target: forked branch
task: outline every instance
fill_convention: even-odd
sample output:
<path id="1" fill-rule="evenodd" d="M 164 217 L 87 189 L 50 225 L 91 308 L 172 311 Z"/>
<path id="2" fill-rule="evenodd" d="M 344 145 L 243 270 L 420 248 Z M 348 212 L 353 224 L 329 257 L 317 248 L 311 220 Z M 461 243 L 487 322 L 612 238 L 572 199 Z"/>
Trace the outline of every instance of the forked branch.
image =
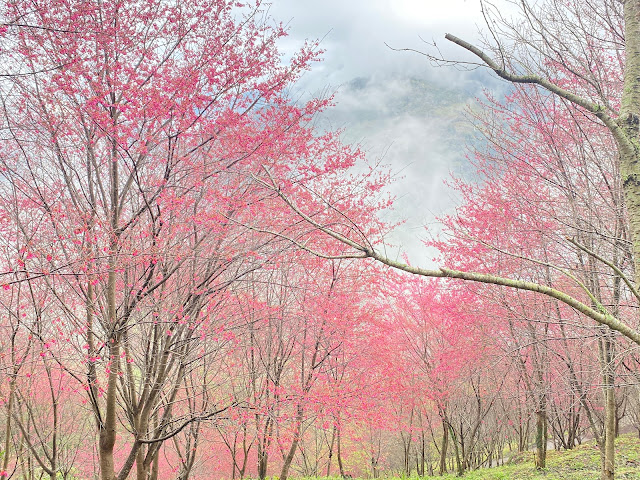
<path id="1" fill-rule="evenodd" d="M 607 127 L 621 147 L 632 150 L 634 149 L 628 138 L 615 119 L 608 115 L 605 108 L 555 84 L 550 80 L 537 75 L 530 74 L 526 75 L 520 75 L 507 71 L 506 67 L 498 64 L 487 54 L 476 46 L 451 34 L 445 34 L 446 39 L 470 52 L 480 59 L 484 64 L 496 73 L 499 77 L 512 83 L 516 83 L 537 85 L 558 96 L 584 109 L 592 114 L 599 119 Z"/>

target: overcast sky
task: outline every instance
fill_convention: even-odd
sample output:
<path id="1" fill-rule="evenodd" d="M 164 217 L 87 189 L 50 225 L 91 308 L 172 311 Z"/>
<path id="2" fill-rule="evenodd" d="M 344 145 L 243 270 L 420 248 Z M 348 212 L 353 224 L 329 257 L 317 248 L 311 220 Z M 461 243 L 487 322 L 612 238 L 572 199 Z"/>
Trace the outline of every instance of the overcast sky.
<path id="1" fill-rule="evenodd" d="M 271 12 L 274 17 L 288 24 L 290 36 L 285 46 L 294 51 L 304 39 L 323 39 L 322 45 L 326 51 L 323 64 L 316 67 L 306 80 L 312 79 L 314 84 L 321 85 L 325 84 L 338 85 L 356 76 L 367 76 L 376 72 L 401 71 L 407 73 L 423 73 L 430 68 L 422 58 L 415 54 L 391 51 L 384 43 L 396 48 L 408 48 L 424 49 L 425 45 L 420 38 L 429 41 L 434 40 L 448 52 L 453 50 L 444 39 L 444 34 L 448 32 L 464 38 L 474 39 L 477 31 L 476 24 L 482 23 L 479 0 L 272 0 Z M 433 75 L 451 77 L 457 76 L 454 69 L 440 69 Z"/>
<path id="2" fill-rule="evenodd" d="M 392 219 L 407 221 L 390 240 L 409 256 L 412 264 L 431 265 L 434 252 L 425 249 L 422 241 L 427 235 L 425 226 L 433 223 L 436 216 L 453 210 L 456 200 L 443 181 L 459 171 L 466 152 L 464 146 L 450 134 L 453 127 L 460 130 L 464 117 L 465 106 L 487 86 L 491 88 L 498 85 L 488 73 L 459 71 L 453 68 L 433 67 L 420 54 L 392 51 L 385 43 L 395 48 L 413 48 L 421 51 L 430 48 L 425 42 L 435 42 L 448 58 L 465 58 L 464 53 L 443 38 L 447 31 L 472 42 L 478 38 L 478 27 L 483 24 L 479 0 L 271 0 L 270 14 L 275 19 L 288 24 L 290 36 L 281 44 L 282 53 L 289 54 L 297 50 L 305 39 L 321 39 L 325 59 L 305 75 L 299 84 L 301 91 L 312 94 L 327 90 L 337 91 L 337 107 L 326 113 L 324 121 L 332 127 L 345 128 L 345 139 L 363 146 L 371 158 L 382 157 L 401 178 L 392 185 L 391 191 L 398 198 Z M 434 100 L 431 92 L 416 91 L 415 78 L 425 82 L 425 89 L 435 92 L 441 87 L 452 91 L 441 96 L 453 101 L 451 108 L 419 110 L 420 104 L 430 105 Z M 398 111 L 397 105 L 406 105 L 407 98 L 417 94 L 422 98 L 416 101 L 416 107 Z M 354 89 L 352 81 L 357 78 L 367 79 Z"/>

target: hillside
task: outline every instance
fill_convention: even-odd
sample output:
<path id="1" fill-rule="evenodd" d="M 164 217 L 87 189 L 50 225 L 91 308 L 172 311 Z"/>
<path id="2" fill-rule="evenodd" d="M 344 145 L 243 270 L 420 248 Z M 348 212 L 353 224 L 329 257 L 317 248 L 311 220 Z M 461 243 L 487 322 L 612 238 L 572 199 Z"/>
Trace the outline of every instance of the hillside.
<path id="1" fill-rule="evenodd" d="M 550 480 L 577 480 L 598 479 L 600 474 L 600 460 L 599 453 L 592 441 L 569 451 L 548 451 L 547 468 L 541 472 L 534 471 L 533 452 L 527 453 L 524 457 L 515 458 L 510 465 L 488 469 L 481 469 L 467 474 L 462 477 L 458 477 L 452 474 L 441 477 L 429 477 L 427 478 L 477 480 L 503 480 L 512 479 L 535 480 L 539 479 Z M 616 440 L 616 479 L 640 479 L 640 441 L 636 435 L 623 435 Z"/>
<path id="2" fill-rule="evenodd" d="M 455 85 L 445 87 L 424 78 L 393 76 L 373 76 L 353 79 L 339 88 L 335 98 L 336 106 L 328 110 L 320 121 L 324 129 L 343 129 L 343 138 L 346 142 L 359 145 L 373 162 L 379 159 L 390 168 L 396 178 L 388 189 L 396 197 L 395 210 L 387 219 L 391 222 L 406 221 L 387 241 L 401 247 L 416 264 L 426 265 L 435 254 L 426 250 L 421 240 L 427 237 L 423 226 L 432 224 L 436 217 L 449 210 L 458 203 L 445 183 L 453 174 L 467 176 L 470 171 L 466 158 L 467 146 L 475 141 L 473 127 L 467 117 L 467 106 L 473 103 L 473 93 Z"/>

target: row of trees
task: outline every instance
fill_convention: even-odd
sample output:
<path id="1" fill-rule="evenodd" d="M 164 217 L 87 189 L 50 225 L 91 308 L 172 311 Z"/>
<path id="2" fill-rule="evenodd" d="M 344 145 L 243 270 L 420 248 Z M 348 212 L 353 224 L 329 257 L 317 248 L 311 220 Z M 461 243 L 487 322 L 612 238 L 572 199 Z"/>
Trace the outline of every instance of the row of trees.
<path id="1" fill-rule="evenodd" d="M 637 22 L 638 1 L 603 1 L 602 5 L 550 1 L 548 11 L 522 3 L 523 23 L 509 23 L 488 9 L 489 31 L 510 38 L 487 53 L 455 37 L 448 37 L 515 85 L 506 101 L 489 98 L 473 119 L 486 140 L 470 159 L 479 174 L 471 182 L 453 181 L 464 202 L 456 214 L 442 219 L 446 234 L 433 241 L 446 268 L 426 271 L 382 256 L 385 235 L 391 228 L 378 215 L 392 204 L 383 191 L 389 176 L 369 167 L 361 151 L 342 144 L 338 133 L 314 130 L 313 119 L 332 99 L 294 100 L 289 96 L 295 81 L 319 56 L 318 44 L 310 42 L 289 60 L 279 56 L 276 43 L 287 33 L 267 17 L 260 3 L 241 4 L 224 0 L 104 0 L 14 1 L 4 3 L 0 33 L 2 121 L 0 151 L 1 358 L 2 450 L 0 477 L 142 479 L 266 476 L 379 473 L 388 468 L 423 474 L 496 465 L 535 446 L 537 467 L 544 468 L 548 443 L 568 448 L 594 437 L 603 457 L 603 479 L 614 478 L 614 439 L 620 427 L 638 419 L 637 276 L 636 149 L 640 100 L 636 101 L 638 52 L 624 47 L 640 39 Z M 388 270 L 388 265 L 418 275 L 479 281 L 463 286 L 448 280 L 430 281 Z"/>
<path id="2" fill-rule="evenodd" d="M 427 269 L 411 266 L 388 257 L 360 237 L 335 230 L 328 219 L 319 220 L 308 217 L 292 196 L 279 195 L 298 215 L 335 240 L 351 247 L 352 258 L 369 258 L 409 273 L 430 277 L 459 279 L 545 295 L 548 301 L 528 310 L 513 305 L 510 293 L 469 286 L 480 296 L 506 295 L 504 300 L 492 300 L 542 329 L 530 328 L 533 345 L 544 344 L 531 354 L 533 376 L 526 387 L 536 404 L 537 467 L 543 468 L 547 441 L 549 397 L 542 388 L 550 356 L 566 345 L 567 322 L 577 322 L 595 333 L 577 335 L 581 339 L 596 338 L 601 387 L 604 397 L 604 430 L 598 431 L 592 408 L 587 404 L 572 355 L 564 356 L 568 377 L 603 455 L 602 479 L 614 478 L 616 421 L 616 374 L 619 364 L 626 365 L 631 379 L 635 377 L 633 349 L 624 343 L 640 344 L 637 315 L 640 248 L 638 200 L 638 127 L 640 123 L 639 28 L 640 2 L 632 0 L 589 3 L 553 1 L 543 2 L 509 2 L 521 15 L 507 17 L 491 2 L 482 2 L 487 26 L 487 38 L 477 46 L 448 33 L 445 38 L 470 54 L 469 60 L 453 61 L 422 51 L 434 63 L 485 67 L 511 84 L 511 93 L 504 101 L 488 97 L 481 112 L 472 114 L 487 143 L 470 156 L 479 174 L 476 182 L 455 181 L 464 203 L 455 215 L 443 219 L 449 238 L 433 241 L 442 253 L 442 269 Z M 596 322 L 597 328 L 580 318 L 570 320 L 578 312 Z M 520 351 L 531 346 L 517 341 L 513 348 Z M 558 342 L 553 349 L 544 340 L 549 338 Z"/>
<path id="3" fill-rule="evenodd" d="M 536 443 L 568 449 L 594 437 L 602 441 L 605 414 L 597 346 L 602 334 L 581 328 L 575 315 L 566 314 L 554 323 L 540 313 L 541 306 L 552 312 L 554 304 L 541 304 L 533 296 L 491 297 L 478 301 L 478 291 L 443 289 L 435 283 L 398 277 L 384 285 L 371 283 L 381 272 L 360 270 L 352 261 L 318 262 L 317 258 L 297 254 L 294 262 L 257 270 L 227 290 L 207 316 L 208 328 L 152 315 L 139 326 L 148 330 L 146 338 L 131 339 L 121 359 L 117 393 L 117 441 L 114 449 L 115 467 L 122 473 L 133 450 L 137 456 L 129 475 L 138 478 L 205 478 L 212 475 L 229 478 L 299 475 L 377 475 L 385 471 L 426 474 L 465 470 L 502 464 L 521 454 L 529 457 Z M 95 402 L 105 402 L 109 360 L 87 357 L 89 347 L 64 317 L 47 323 L 28 306 L 16 304 L 26 282 L 2 295 L 7 317 L 15 319 L 15 331 L 7 331 L 3 347 L 3 396 L 4 466 L 7 477 L 38 478 L 43 472 L 53 478 L 95 478 L 101 470 Z M 637 424 L 637 389 L 629 379 L 638 360 L 632 349 L 616 360 L 616 428 Z M 137 411 L 154 388 L 159 392 L 142 436 Z M 368 303 L 362 300 L 372 286 L 385 292 Z M 84 380 L 94 368 L 99 376 L 94 386 Z M 544 450 L 537 452 L 539 462 L 544 462 Z"/>

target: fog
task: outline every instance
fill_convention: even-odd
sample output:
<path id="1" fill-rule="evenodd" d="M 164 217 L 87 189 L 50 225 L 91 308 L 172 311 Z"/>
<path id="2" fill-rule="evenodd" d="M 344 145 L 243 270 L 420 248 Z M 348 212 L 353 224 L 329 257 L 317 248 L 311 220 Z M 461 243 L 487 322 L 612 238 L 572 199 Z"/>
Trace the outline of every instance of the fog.
<path id="1" fill-rule="evenodd" d="M 285 56 L 290 55 L 307 39 L 322 39 L 323 61 L 315 65 L 299 82 L 297 96 L 334 93 L 337 105 L 325 113 L 319 121 L 322 128 L 343 128 L 345 141 L 359 144 L 373 161 L 380 160 L 389 165 L 396 178 L 389 190 L 397 198 L 394 211 L 386 214 L 389 221 L 404 223 L 386 240 L 390 243 L 389 254 L 396 256 L 404 253 L 413 264 L 428 266 L 433 265 L 434 251 L 424 247 L 423 240 L 439 231 L 437 217 L 454 211 L 457 200 L 453 191 L 444 182 L 453 175 L 462 175 L 465 167 L 466 144 L 473 140 L 472 128 L 464 113 L 484 89 L 497 90 L 505 86 L 485 70 L 466 71 L 452 67 L 436 67 L 418 53 L 397 50 L 408 48 L 461 60 L 469 59 L 468 54 L 444 39 L 444 33 L 449 32 L 471 41 L 477 41 L 483 21 L 478 0 L 453 0 L 445 2 L 432 0 L 329 0 L 321 2 L 305 0 L 273 0 L 270 9 L 270 16 L 288 25 L 289 36 L 280 44 Z"/>

